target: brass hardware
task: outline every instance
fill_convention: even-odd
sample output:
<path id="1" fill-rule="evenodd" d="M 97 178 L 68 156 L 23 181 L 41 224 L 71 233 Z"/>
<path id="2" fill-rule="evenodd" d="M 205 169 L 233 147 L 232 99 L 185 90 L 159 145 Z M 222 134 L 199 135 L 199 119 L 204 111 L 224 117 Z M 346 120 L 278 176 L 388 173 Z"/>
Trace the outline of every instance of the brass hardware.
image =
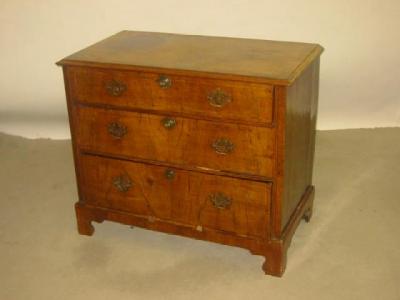
<path id="1" fill-rule="evenodd" d="M 172 84 L 172 82 L 170 78 L 164 75 L 160 75 L 157 80 L 158 83 L 160 87 L 165 89 L 166 88 L 170 88 Z"/>
<path id="2" fill-rule="evenodd" d="M 173 180 L 175 177 L 175 171 L 172 169 L 166 169 L 165 173 L 165 177 L 169 180 Z"/>
<path id="3" fill-rule="evenodd" d="M 212 147 L 215 151 L 216 153 L 225 155 L 231 153 L 234 149 L 234 145 L 229 139 L 223 138 L 219 138 L 212 143 Z"/>
<path id="4" fill-rule="evenodd" d="M 106 89 L 109 95 L 116 97 L 120 96 L 124 93 L 126 89 L 126 85 L 123 83 L 114 79 L 106 83 Z"/>
<path id="5" fill-rule="evenodd" d="M 231 205 L 232 201 L 231 198 L 220 192 L 216 192 L 218 193 L 211 194 L 209 197 L 210 201 L 212 202 L 213 206 L 219 209 L 228 209 Z"/>
<path id="6" fill-rule="evenodd" d="M 163 118 L 161 122 L 162 122 L 163 126 L 167 129 L 171 129 L 175 127 L 176 123 L 176 120 L 174 118 L 166 117 L 167 118 Z"/>
<path id="7" fill-rule="evenodd" d="M 127 132 L 127 127 L 121 123 L 113 122 L 114 123 L 110 123 L 107 128 L 108 128 L 109 135 L 110 134 L 115 138 L 119 139 L 123 137 Z"/>
<path id="8" fill-rule="evenodd" d="M 121 176 L 114 177 L 112 181 L 112 182 L 115 188 L 121 192 L 127 192 L 133 184 L 129 176 L 125 175 L 119 175 Z"/>
<path id="9" fill-rule="evenodd" d="M 209 101 L 210 105 L 214 106 L 215 107 L 222 107 L 231 102 L 232 100 L 231 96 L 230 95 L 219 88 L 217 88 L 208 95 L 207 97 Z"/>

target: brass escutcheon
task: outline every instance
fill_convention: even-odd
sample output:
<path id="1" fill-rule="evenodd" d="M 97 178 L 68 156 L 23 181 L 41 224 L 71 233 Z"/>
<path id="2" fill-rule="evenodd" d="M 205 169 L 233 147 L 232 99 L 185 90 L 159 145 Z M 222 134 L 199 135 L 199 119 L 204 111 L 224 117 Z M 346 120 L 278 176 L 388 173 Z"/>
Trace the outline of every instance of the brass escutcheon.
<path id="1" fill-rule="evenodd" d="M 174 128 L 176 124 L 176 120 L 174 118 L 166 117 L 161 120 L 162 125 L 167 129 L 170 129 Z"/>
<path id="2" fill-rule="evenodd" d="M 126 89 L 126 85 L 123 83 L 119 81 L 112 79 L 112 80 L 106 83 L 106 89 L 109 95 L 116 97 L 120 96 L 124 93 Z"/>
<path id="3" fill-rule="evenodd" d="M 111 122 L 107 127 L 109 134 L 118 139 L 122 138 L 127 132 L 127 127 L 124 125 L 120 123 L 116 122 Z"/>
<path id="4" fill-rule="evenodd" d="M 209 198 L 213 205 L 215 207 L 219 209 L 227 209 L 231 206 L 232 202 L 231 198 L 230 198 L 221 192 L 217 192 L 210 195 Z"/>
<path id="5" fill-rule="evenodd" d="M 231 153 L 234 149 L 235 146 L 234 145 L 229 139 L 225 138 L 219 138 L 212 143 L 212 147 L 215 151 L 216 153 L 225 155 Z"/>
<path id="6" fill-rule="evenodd" d="M 172 85 L 172 80 L 168 77 L 165 75 L 160 75 L 157 80 L 158 83 L 160 87 L 165 89 L 166 88 L 170 88 Z"/>
<path id="7" fill-rule="evenodd" d="M 217 88 L 208 94 L 207 98 L 208 98 L 210 105 L 211 105 L 215 107 L 222 107 L 231 102 L 232 100 L 231 96 L 227 93 L 219 88 Z"/>
<path id="8" fill-rule="evenodd" d="M 121 176 L 114 177 L 112 180 L 112 182 L 114 186 L 118 191 L 123 192 L 127 192 L 133 184 L 132 181 L 128 175 L 119 175 Z"/>
<path id="9" fill-rule="evenodd" d="M 175 177 L 175 171 L 172 169 L 166 169 L 165 171 L 165 175 L 166 179 L 171 180 L 173 180 Z"/>

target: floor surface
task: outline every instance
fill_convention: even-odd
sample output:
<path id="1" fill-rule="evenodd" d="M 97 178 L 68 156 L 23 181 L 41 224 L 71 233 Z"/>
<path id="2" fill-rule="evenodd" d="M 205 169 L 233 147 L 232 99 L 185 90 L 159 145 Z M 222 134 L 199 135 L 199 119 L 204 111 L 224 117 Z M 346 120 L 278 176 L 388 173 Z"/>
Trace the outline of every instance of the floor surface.
<path id="1" fill-rule="evenodd" d="M 261 270 L 263 257 L 253 256 L 246 250 L 154 232 L 107 222 L 95 225 L 96 233 L 91 237 L 77 235 L 73 205 L 77 199 L 70 141 L 30 140 L 0 133 L 0 300 L 58 299 L 119 299 L 252 299 L 319 299 L 371 299 L 400 300 L 400 128 L 340 130 L 318 132 L 314 176 L 316 191 L 314 215 L 310 223 L 301 222 L 289 250 L 287 270 L 283 278 L 266 277 Z"/>

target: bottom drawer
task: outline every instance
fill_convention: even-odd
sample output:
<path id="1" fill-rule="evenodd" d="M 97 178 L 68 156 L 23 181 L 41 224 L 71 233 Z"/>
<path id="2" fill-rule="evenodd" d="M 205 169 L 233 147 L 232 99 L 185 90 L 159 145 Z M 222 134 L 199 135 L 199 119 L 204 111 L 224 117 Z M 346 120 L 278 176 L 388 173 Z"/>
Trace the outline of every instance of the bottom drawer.
<path id="1" fill-rule="evenodd" d="M 143 215 L 182 224 L 230 232 L 240 235 L 265 238 L 267 236 L 269 215 L 271 188 L 271 183 L 260 182 L 213 175 L 164 167 L 87 155 L 81 155 L 81 189 L 85 202 L 91 205 Z"/>

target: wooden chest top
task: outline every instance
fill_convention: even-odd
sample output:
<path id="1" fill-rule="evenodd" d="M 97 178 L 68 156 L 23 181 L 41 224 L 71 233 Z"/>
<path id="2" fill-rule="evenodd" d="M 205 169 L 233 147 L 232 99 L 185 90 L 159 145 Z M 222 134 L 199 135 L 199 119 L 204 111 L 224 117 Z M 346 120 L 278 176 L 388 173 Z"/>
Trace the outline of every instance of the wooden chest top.
<path id="1" fill-rule="evenodd" d="M 131 67 L 135 69 L 142 68 L 146 70 L 157 69 L 172 70 L 184 73 L 188 71 L 213 77 L 226 75 L 230 77 L 250 77 L 257 78 L 268 83 L 283 85 L 290 85 L 314 59 L 321 54 L 323 48 L 317 44 L 236 38 L 160 33 L 129 31 L 122 31 L 114 35 L 67 57 L 58 62 L 59 65 L 80 65 L 93 66 L 106 64 L 110 66 L 115 65 L 129 69 Z"/>

